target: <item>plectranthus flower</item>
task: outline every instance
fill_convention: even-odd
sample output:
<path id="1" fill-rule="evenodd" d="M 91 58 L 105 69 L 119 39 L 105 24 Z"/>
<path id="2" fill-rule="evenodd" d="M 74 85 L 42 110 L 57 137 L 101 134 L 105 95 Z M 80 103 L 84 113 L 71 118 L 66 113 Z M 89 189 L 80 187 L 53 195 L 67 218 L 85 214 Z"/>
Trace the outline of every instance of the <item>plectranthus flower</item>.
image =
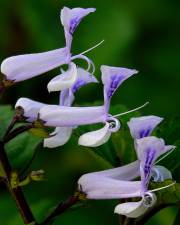
<path id="1" fill-rule="evenodd" d="M 89 83 L 96 83 L 98 82 L 96 78 L 92 75 L 83 69 L 82 68 L 78 68 L 78 78 L 71 88 L 66 89 L 60 92 L 60 106 L 68 106 L 68 107 L 72 106 L 73 103 L 75 98 L 74 93 L 78 90 L 83 86 Z M 71 127 L 67 126 L 69 127 L 56 127 L 55 131 L 52 133 L 51 133 L 49 138 L 44 139 L 44 147 L 53 148 L 64 145 L 66 143 L 67 143 L 71 136 L 73 129 L 75 129 L 75 127 Z"/>
<path id="2" fill-rule="evenodd" d="M 117 67 L 101 66 L 102 77 L 102 81 L 104 85 L 104 105 L 99 106 L 87 107 L 72 107 L 52 105 L 48 105 L 41 108 L 39 112 L 40 118 L 44 122 L 45 126 L 60 127 L 74 127 L 81 125 L 85 125 L 99 123 L 103 123 L 106 125 L 99 130 L 86 133 L 82 135 L 79 139 L 79 144 L 81 145 L 95 147 L 100 145 L 106 142 L 109 138 L 112 132 L 118 131 L 120 127 L 120 121 L 116 118 L 122 114 L 112 116 L 114 115 L 109 115 L 109 110 L 111 98 L 119 86 L 127 79 L 138 72 L 136 70 Z"/>
<path id="3" fill-rule="evenodd" d="M 71 50 L 72 36 L 76 28 L 82 19 L 90 13 L 96 10 L 93 8 L 86 8 L 88 9 L 78 8 L 71 9 L 64 7 L 61 11 L 61 21 L 64 27 L 66 43 L 66 47 L 58 49 L 41 53 L 29 54 L 22 55 L 16 56 L 11 57 L 4 60 L 1 65 L 1 71 L 5 76 L 8 81 L 14 82 L 19 82 L 42 74 L 65 64 L 69 65 L 68 66 L 68 70 L 62 74 L 62 77 L 58 76 L 50 81 L 48 88 L 49 91 L 59 91 L 71 86 L 75 81 L 77 77 L 77 70 L 76 65 L 71 61 L 78 58 L 83 59 L 87 61 L 89 66 L 88 69 L 89 70 L 91 66 L 95 67 L 91 60 L 86 57 L 83 53 L 76 56 L 71 56 Z"/>
<path id="4" fill-rule="evenodd" d="M 62 106 L 68 106 L 68 107 L 72 106 L 73 102 L 74 102 L 75 96 L 76 91 L 80 89 L 81 87 L 86 85 L 90 83 L 96 83 L 98 82 L 96 78 L 91 74 L 85 70 L 81 68 L 77 68 L 78 77 L 76 81 L 72 86 L 71 88 L 64 89 L 64 90 L 60 92 L 60 100 L 59 105 Z M 15 108 L 18 109 L 22 110 L 22 113 L 24 117 L 28 122 L 32 122 L 36 121 L 39 117 L 38 117 L 40 109 L 45 106 L 47 106 L 48 105 L 40 102 L 34 101 L 28 98 L 20 98 L 16 103 Z M 71 136 L 72 131 L 74 127 L 68 127 L 70 126 L 66 127 L 57 127 L 53 133 L 51 133 L 49 138 L 45 138 L 44 141 L 44 147 L 54 148 L 65 144 L 69 139 Z"/>
<path id="5" fill-rule="evenodd" d="M 147 209 L 155 204 L 156 200 L 155 194 L 148 192 L 148 185 L 150 178 L 153 178 L 153 181 L 158 182 L 162 182 L 166 179 L 172 179 L 172 176 L 169 170 L 162 166 L 155 166 L 154 163 L 157 158 L 162 154 L 174 148 L 174 146 L 164 146 L 164 142 L 162 139 L 158 139 L 154 137 L 149 137 L 154 129 L 163 119 L 159 117 L 151 115 L 153 116 L 148 116 L 133 118 L 127 123 L 130 129 L 130 132 L 134 140 L 135 147 L 138 158 L 140 161 L 140 171 L 142 186 L 142 200 L 138 202 L 129 202 L 120 204 L 115 208 L 115 212 L 121 214 L 125 215 L 129 217 L 135 217 L 139 216 L 144 213 Z M 151 202 L 148 207 L 146 204 L 147 198 Z"/>
<path id="6" fill-rule="evenodd" d="M 136 141 L 135 147 L 137 155 L 138 160 L 125 166 L 103 171 L 99 172 L 92 173 L 86 174 L 81 177 L 78 182 L 79 190 L 85 193 L 88 199 L 116 199 L 136 197 L 141 197 L 142 199 L 137 202 L 130 202 L 124 203 L 117 205 L 115 209 L 115 213 L 125 215 L 128 217 L 137 217 L 143 214 L 151 207 L 156 203 L 156 195 L 153 193 L 169 186 L 166 186 L 158 189 L 150 190 L 148 188 L 149 182 L 151 178 L 155 182 L 162 182 L 166 179 L 172 179 L 171 173 L 165 167 L 156 165 L 158 158 L 175 147 L 170 145 L 166 146 L 163 139 L 152 136 L 148 136 L 134 140 Z M 141 118 L 134 119 L 140 121 L 141 125 L 138 123 L 129 123 L 131 130 L 131 134 L 135 139 L 142 129 L 146 129 L 150 124 L 150 118 L 152 123 L 151 124 L 152 126 L 150 134 L 155 127 L 163 119 L 158 117 L 152 116 L 149 116 Z M 138 176 L 142 177 L 140 181 L 133 181 L 133 179 L 140 177 Z M 147 127 L 146 121 L 149 125 Z M 134 121 L 132 118 L 131 122 Z"/>
<path id="7" fill-rule="evenodd" d="M 135 139 L 137 139 L 145 137 L 150 136 L 152 132 L 157 125 L 162 122 L 163 118 L 156 116 L 150 115 L 152 116 L 144 116 L 135 118 L 131 118 L 129 122 L 127 123 L 130 129 L 131 136 Z"/>

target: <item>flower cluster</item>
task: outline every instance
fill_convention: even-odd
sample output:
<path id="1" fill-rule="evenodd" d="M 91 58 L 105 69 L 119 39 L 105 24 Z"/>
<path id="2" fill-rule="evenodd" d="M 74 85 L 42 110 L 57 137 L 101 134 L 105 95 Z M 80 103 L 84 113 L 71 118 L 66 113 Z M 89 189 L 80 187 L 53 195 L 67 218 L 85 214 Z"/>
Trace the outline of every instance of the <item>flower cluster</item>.
<path id="1" fill-rule="evenodd" d="M 55 128 L 54 132 L 49 135 L 49 137 L 44 139 L 44 146 L 51 148 L 57 147 L 65 144 L 69 140 L 74 129 L 81 125 L 85 125 L 101 123 L 105 126 L 98 130 L 86 133 L 79 137 L 78 145 L 92 147 L 97 147 L 107 142 L 113 132 L 117 132 L 120 128 L 120 122 L 117 118 L 122 115 L 142 108 L 144 105 L 128 112 L 123 113 L 116 115 L 111 115 L 109 112 L 111 99 L 117 89 L 124 81 L 137 73 L 137 70 L 118 67 L 113 67 L 102 65 L 100 69 L 102 74 L 101 79 L 103 84 L 104 96 L 104 104 L 99 106 L 79 107 L 74 107 L 75 94 L 81 87 L 90 83 L 99 83 L 94 75 L 95 69 L 94 63 L 85 54 L 99 45 L 99 44 L 84 52 L 74 56 L 71 53 L 71 48 L 74 31 L 84 17 L 96 10 L 93 8 L 84 9 L 78 8 L 71 9 L 64 7 L 61 11 L 61 22 L 64 28 L 66 44 L 64 48 L 54 50 L 42 53 L 21 55 L 11 57 L 3 61 L 1 65 L 1 71 L 5 76 L 6 82 L 15 83 L 29 79 L 66 64 L 69 68 L 65 71 L 61 68 L 61 74 L 56 76 L 48 83 L 47 88 L 49 92 L 60 92 L 59 104 L 55 105 L 44 104 L 27 98 L 20 98 L 16 103 L 15 108 L 20 108 L 23 112 L 23 117 L 29 122 L 33 122 L 39 119 L 43 122 L 44 126 L 53 127 Z M 137 155 L 137 161 L 125 166 L 113 169 L 83 175 L 78 182 L 79 186 L 79 190 L 86 194 L 86 197 L 90 199 L 116 199 L 138 197 L 143 198 L 139 201 L 120 204 L 115 208 L 115 212 L 130 217 L 137 217 L 144 213 L 147 209 L 155 204 L 156 200 L 155 190 L 149 190 L 148 185 L 151 178 L 156 182 L 160 182 L 172 177 L 170 172 L 165 168 L 161 166 L 156 166 L 156 161 L 158 157 L 174 148 L 174 146 L 166 146 L 163 140 L 154 136 L 150 136 L 155 127 L 162 121 L 162 118 L 155 116 L 145 116 L 147 117 L 132 118 L 128 123 L 129 128 L 134 141 L 134 145 Z M 88 65 L 87 69 L 80 68 L 73 62 L 77 59 L 81 59 L 86 61 Z M 141 181 L 133 181 L 139 177 Z"/>

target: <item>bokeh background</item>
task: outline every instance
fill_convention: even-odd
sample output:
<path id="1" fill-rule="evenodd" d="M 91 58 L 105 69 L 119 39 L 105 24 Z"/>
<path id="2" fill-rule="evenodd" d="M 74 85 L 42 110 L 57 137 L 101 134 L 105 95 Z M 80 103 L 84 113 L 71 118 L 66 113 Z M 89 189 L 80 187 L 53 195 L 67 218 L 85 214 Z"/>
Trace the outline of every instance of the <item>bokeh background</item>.
<path id="1" fill-rule="evenodd" d="M 59 17 L 60 10 L 63 6 L 74 7 L 94 7 L 98 10 L 84 19 L 75 32 L 73 42 L 73 54 L 79 53 L 91 47 L 103 39 L 106 41 L 99 47 L 88 54 L 96 66 L 96 75 L 100 79 L 100 73 L 99 69 L 101 64 L 139 69 L 139 75 L 133 77 L 124 83 L 113 99 L 112 104 L 122 104 L 131 109 L 149 100 L 150 105 L 143 110 L 143 114 L 154 114 L 167 118 L 173 115 L 178 115 L 180 111 L 180 93 L 179 89 L 180 77 L 180 12 L 180 0 L 137 0 L 133 1 L 109 0 L 15 0 L 0 0 L 0 61 L 7 57 L 20 54 L 46 51 L 64 46 L 65 40 Z M 40 220 L 48 211 L 49 207 L 53 207 L 60 199 L 65 199 L 75 188 L 78 177 L 85 172 L 104 168 L 109 166 L 99 166 L 90 153 L 76 151 L 76 142 L 72 141 L 59 151 L 53 151 L 43 150 L 39 152 L 33 165 L 35 169 L 43 168 L 47 173 L 47 180 L 42 184 L 33 184 L 25 188 L 28 198 L 36 215 Z M 90 202 L 81 208 L 73 209 L 56 220 L 55 225 L 79 225 L 83 224 L 104 225 L 116 225 L 118 220 L 117 216 L 113 214 L 114 201 L 101 201 L 97 202 Z M 39 101 L 55 103 L 59 100 L 57 93 L 48 94 L 45 84 L 60 71 L 56 70 L 11 87 L 1 100 L 1 104 L 9 104 L 13 106 L 19 97 L 29 97 Z M 22 224 L 11 199 L 2 186 L 0 197 L 0 225 L 18 225 Z M 80 90 L 77 95 L 76 105 L 91 103 L 95 101 L 102 101 L 102 87 L 93 84 Z M 171 208 L 163 210 L 147 224 L 171 225 L 177 209 Z M 79 60 L 78 65 L 86 66 Z"/>

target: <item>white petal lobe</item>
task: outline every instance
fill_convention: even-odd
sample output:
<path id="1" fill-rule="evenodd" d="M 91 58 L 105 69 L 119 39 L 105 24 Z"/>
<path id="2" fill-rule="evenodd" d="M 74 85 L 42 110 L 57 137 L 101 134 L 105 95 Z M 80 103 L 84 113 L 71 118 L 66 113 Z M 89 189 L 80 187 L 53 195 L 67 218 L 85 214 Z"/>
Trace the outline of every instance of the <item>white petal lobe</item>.
<path id="1" fill-rule="evenodd" d="M 86 133 L 81 136 L 80 137 L 78 143 L 80 145 L 90 147 L 97 147 L 107 142 L 109 139 L 111 135 L 111 131 L 109 129 L 109 123 L 105 123 L 107 124 L 102 128 L 98 130 Z"/>

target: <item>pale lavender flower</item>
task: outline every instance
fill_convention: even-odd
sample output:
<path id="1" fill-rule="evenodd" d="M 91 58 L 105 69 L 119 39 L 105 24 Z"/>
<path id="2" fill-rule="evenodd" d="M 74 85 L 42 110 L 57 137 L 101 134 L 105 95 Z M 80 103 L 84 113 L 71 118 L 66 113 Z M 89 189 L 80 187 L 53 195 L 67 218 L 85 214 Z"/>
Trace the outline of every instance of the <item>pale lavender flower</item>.
<path id="1" fill-rule="evenodd" d="M 88 132 L 80 137 L 79 142 L 80 145 L 96 147 L 106 142 L 109 138 L 111 133 L 116 131 L 120 129 L 120 124 L 116 117 L 120 116 L 122 114 L 113 116 L 109 114 L 109 110 L 110 102 L 111 98 L 120 84 L 131 76 L 138 72 L 135 70 L 117 67 L 101 66 L 102 77 L 102 81 L 104 85 L 104 105 L 100 106 L 88 107 L 72 107 L 52 105 L 41 108 L 40 113 L 40 117 L 44 122 L 46 126 L 59 127 L 70 127 L 82 125 L 100 123 L 104 123 L 105 127 L 97 131 Z"/>
<path id="2" fill-rule="evenodd" d="M 94 64 L 87 57 L 82 54 L 72 57 L 71 54 L 71 49 L 72 35 L 78 25 L 82 19 L 90 13 L 96 10 L 93 8 L 84 9 L 82 8 L 77 8 L 71 9 L 64 7 L 61 11 L 61 20 L 64 27 L 65 34 L 66 40 L 66 47 L 42 53 L 28 54 L 16 56 L 11 57 L 4 60 L 1 65 L 1 71 L 6 77 L 6 79 L 11 81 L 16 82 L 22 81 L 39 75 L 49 71 L 60 66 L 64 64 L 69 64 L 68 74 L 72 72 L 70 79 L 73 78 L 69 84 L 70 85 L 72 84 L 72 80 L 75 81 L 76 76 L 75 67 L 72 71 L 72 66 L 76 65 L 72 65 L 71 62 L 73 59 L 80 58 L 84 59 L 90 64 Z M 50 91 L 53 91 L 53 88 L 48 87 Z M 56 79 L 56 83 L 59 79 L 59 75 Z M 50 81 L 50 86 L 52 85 L 51 82 L 54 82 L 54 80 Z M 55 87 L 55 91 L 57 90 L 57 84 Z M 60 85 L 60 80 L 59 83 Z M 66 84 L 67 86 L 67 81 Z"/>
<path id="3" fill-rule="evenodd" d="M 170 186 L 166 186 L 158 189 L 152 190 L 148 190 L 148 185 L 151 178 L 152 178 L 154 182 L 162 182 L 166 179 L 172 179 L 172 176 L 169 170 L 168 171 L 165 167 L 159 166 L 155 166 L 155 161 L 156 161 L 158 157 L 175 148 L 175 146 L 168 145 L 168 146 L 165 145 L 164 140 L 153 136 L 148 136 L 150 137 L 146 137 L 139 139 L 136 140 L 136 150 L 138 158 L 140 162 L 140 166 L 141 186 L 141 194 L 142 200 L 141 200 L 137 202 L 130 202 L 119 204 L 115 209 L 115 213 L 125 215 L 128 217 L 137 217 L 143 214 L 151 207 L 156 203 L 156 196 L 153 192 L 169 187 Z"/>
<path id="4" fill-rule="evenodd" d="M 96 83 L 98 82 L 96 78 L 91 74 L 85 70 L 81 68 L 77 68 L 78 77 L 76 81 L 72 86 L 73 87 L 61 91 L 60 96 L 60 100 L 59 105 L 62 106 L 66 106 L 70 107 L 73 104 L 75 96 L 74 97 L 75 92 L 81 88 L 81 87 L 90 83 Z M 42 107 L 47 106 L 47 104 L 42 103 L 26 98 L 20 98 L 17 102 L 15 106 L 15 108 L 16 108 L 20 107 L 23 111 L 23 115 L 27 121 L 32 122 L 36 121 L 38 118 L 39 112 Z M 74 126 L 70 127 L 69 126 L 67 127 L 64 126 L 60 127 L 56 127 L 55 131 L 49 135 L 51 136 L 49 137 L 44 139 L 44 147 L 52 148 L 57 147 L 63 145 L 70 139 Z"/>
<path id="5" fill-rule="evenodd" d="M 137 146 L 136 153 L 137 151 L 138 160 L 132 163 L 125 166 L 113 169 L 97 172 L 86 174 L 81 177 L 78 182 L 79 186 L 79 190 L 85 193 L 88 199 L 116 199 L 136 197 L 140 197 L 143 199 L 138 202 L 131 202 L 120 204 L 115 208 L 115 213 L 123 214 L 129 217 L 137 217 L 141 215 L 156 203 L 156 198 L 154 192 L 162 189 L 149 190 L 148 187 L 149 181 L 151 176 L 153 176 L 153 180 L 157 182 L 172 178 L 170 172 L 166 168 L 154 166 L 157 158 L 171 149 L 175 146 L 166 146 L 163 140 L 155 137 L 145 137 L 137 140 Z M 141 176 L 141 181 L 131 181 L 140 176 Z M 170 186 L 166 186 L 161 189 L 169 187 Z"/>

